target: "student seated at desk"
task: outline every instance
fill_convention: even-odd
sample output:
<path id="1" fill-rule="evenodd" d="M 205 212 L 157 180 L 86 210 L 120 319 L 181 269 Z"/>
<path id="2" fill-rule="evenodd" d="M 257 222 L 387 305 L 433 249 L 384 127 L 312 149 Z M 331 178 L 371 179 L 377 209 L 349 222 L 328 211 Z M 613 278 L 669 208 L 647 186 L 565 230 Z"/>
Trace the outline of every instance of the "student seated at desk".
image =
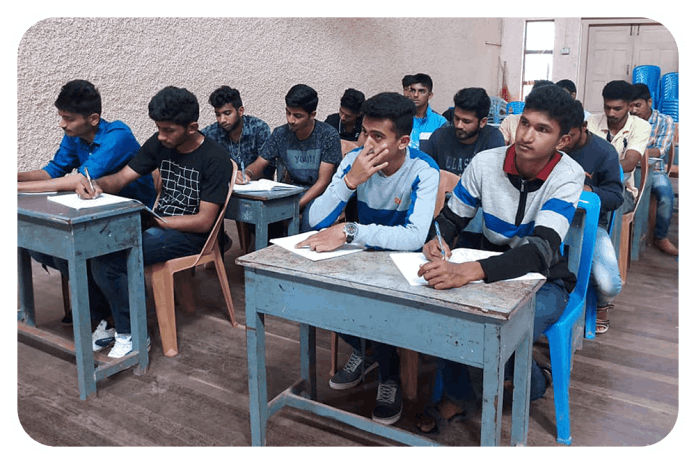
<path id="1" fill-rule="evenodd" d="M 158 168 L 162 177 L 162 189 L 156 211 L 166 222 L 154 217 L 152 227 L 143 226 L 142 246 L 144 266 L 198 253 L 202 249 L 226 199 L 232 174 L 232 162 L 225 149 L 198 131 L 199 106 L 196 97 L 187 90 L 170 86 L 163 89 L 152 98 L 148 108 L 150 117 L 156 124 L 158 131 L 148 139 L 132 160 L 117 173 L 97 179 L 94 191 L 86 180 L 78 184 L 76 191 L 82 198 L 94 198 L 102 192 L 116 192 L 126 185 Z M 106 297 L 115 323 L 115 345 L 107 356 L 119 359 L 132 351 L 126 253 L 122 251 L 92 259 L 92 270 L 95 281 Z"/>
<path id="2" fill-rule="evenodd" d="M 74 191 L 78 182 L 86 180 L 87 173 L 94 178 L 113 173 L 122 168 L 134 155 L 140 147 L 129 127 L 121 121 L 109 122 L 101 118 L 102 107 L 100 94 L 93 84 L 85 80 L 74 80 L 67 83 L 62 87 L 54 104 L 60 117 L 60 126 L 64 133 L 61 143 L 52 160 L 42 169 L 22 172 L 18 172 L 18 192 Z M 138 200 L 151 207 L 155 200 L 156 194 L 152 176 L 148 175 L 126 186 L 120 191 L 119 195 Z M 108 320 L 104 297 L 88 272 L 88 283 L 92 316 L 105 330 L 109 330 L 113 338 L 113 327 Z M 30 250 L 30 255 L 40 264 L 57 269 L 64 275 L 68 276 L 68 265 L 66 260 Z M 67 314 L 63 319 L 63 323 L 72 323 L 72 318 Z M 93 345 L 94 350 L 101 349 L 98 345 Z M 73 169 L 78 171 L 72 175 Z"/>
<path id="3" fill-rule="evenodd" d="M 672 117 L 652 108 L 652 99 L 649 87 L 642 83 L 633 84 L 634 92 L 630 106 L 630 113 L 648 122 L 651 128 L 650 138 L 646 149 L 650 158 L 658 159 L 654 166 L 651 187 L 651 195 L 655 197 L 657 204 L 654 231 L 654 245 L 662 252 L 672 256 L 678 256 L 678 250 L 667 237 L 672 215 L 675 197 L 671 182 L 665 170 L 665 158 L 673 142 L 675 127 Z"/>
<path id="4" fill-rule="evenodd" d="M 587 120 L 588 124 L 588 130 L 609 141 L 618 152 L 625 179 L 624 201 L 621 212 L 634 211 L 638 190 L 635 185 L 634 172 L 646 150 L 650 134 L 650 125 L 645 121 L 629 112 L 634 90 L 632 85 L 625 81 L 615 80 L 606 84 L 602 91 L 605 112 L 591 115 Z"/>
<path id="5" fill-rule="evenodd" d="M 516 139 L 515 137 L 516 131 L 521 115 L 519 114 L 510 114 L 504 118 L 499 127 L 499 130 L 502 134 L 506 145 L 510 145 L 514 143 Z M 532 90 L 542 86 L 550 85 L 554 85 L 553 81 L 545 80 L 535 80 Z"/>
<path id="6" fill-rule="evenodd" d="M 344 93 L 340 100 L 339 112 L 327 116 L 325 122 L 335 128 L 338 132 L 341 140 L 342 152 L 344 154 L 360 146 L 357 142 L 362 131 L 362 116 L 360 109 L 365 100 L 364 93 L 349 87 Z"/>
<path id="7" fill-rule="evenodd" d="M 433 288 L 441 290 L 463 286 L 472 281 L 494 282 L 535 272 L 545 275 L 547 280 L 537 293 L 533 337 L 534 341 L 562 314 L 576 280 L 575 275 L 569 271 L 566 258 L 560 255 L 560 246 L 570 226 L 584 184 L 584 173 L 581 167 L 568 156 L 558 151 L 569 140 L 571 97 L 557 85 L 538 87 L 528 95 L 513 145 L 480 152 L 464 172 L 449 201 L 434 221 L 429 233 L 429 240 L 422 249 L 429 261 L 418 272 Z M 480 249 L 503 252 L 499 255 L 474 262 L 455 264 L 443 259 L 443 252 L 450 257 L 450 248 L 480 207 L 483 211 L 484 225 Z M 464 411 L 463 405 L 469 383 L 465 366 L 443 359 L 446 399 L 440 405 L 440 414 L 446 419 Z M 537 363 L 533 361 L 531 379 L 531 401 L 542 397 L 550 381 Z M 440 224 L 444 251 L 439 247 L 434 223 Z M 506 380 L 512 379 L 512 365 L 511 359 L 506 365 Z M 431 430 L 434 425 L 426 420 L 421 425 L 423 431 Z"/>
<path id="8" fill-rule="evenodd" d="M 431 76 L 421 73 L 409 76 L 405 76 L 402 80 L 402 84 L 409 82 L 408 93 L 404 87 L 405 95 L 413 101 L 416 106 L 416 114 L 414 117 L 413 127 L 410 136 L 410 147 L 420 149 L 420 144 L 421 140 L 428 139 L 433 132 L 440 127 L 448 123 L 446 118 L 432 110 L 429 103 L 433 96 L 433 82 Z"/>
<path id="9" fill-rule="evenodd" d="M 300 213 L 313 200 L 323 193 L 330 182 L 335 169 L 342 159 L 340 138 L 336 130 L 327 124 L 315 119 L 318 102 L 318 96 L 315 90 L 305 84 L 297 84 L 290 89 L 285 98 L 287 124 L 275 128 L 270 137 L 261 150 L 260 155 L 250 166 L 246 166 L 243 173 L 240 168 L 236 182 L 240 184 L 260 178 L 261 172 L 273 161 L 278 167 L 278 174 L 284 177 L 280 169 L 281 163 L 290 179 L 278 178 L 278 181 L 308 187 L 300 200 Z"/>
<path id="10" fill-rule="evenodd" d="M 578 100 L 572 109 L 572 121 L 569 140 L 562 149 L 573 159 L 579 163 L 586 173 L 584 190 L 596 193 L 600 197 L 601 208 L 591 269 L 590 281 L 595 290 L 597 298 L 596 334 L 606 333 L 609 326 L 608 312 L 614 306 L 610 303 L 620 293 L 622 286 L 617 256 L 608 231 L 610 213 L 618 209 L 623 204 L 623 181 L 621 177 L 618 154 L 613 146 L 604 139 L 588 131 L 582 106 Z"/>
<path id="11" fill-rule="evenodd" d="M 352 151 L 344 158 L 325 193 L 312 203 L 303 217 L 309 228 L 316 230 L 327 228 L 297 245 L 321 252 L 334 250 L 345 243 L 356 243 L 380 249 L 407 251 L 419 250 L 424 243 L 434 211 L 439 181 L 439 170 L 431 157 L 409 145 L 415 107 L 412 101 L 396 93 L 381 93 L 366 100 L 363 106 L 363 127 L 364 147 Z M 402 408 L 402 401 L 399 377 L 399 357 L 395 347 L 374 342 L 375 357 L 363 357 L 359 337 L 340 335 L 354 349 L 350 359 L 330 380 L 331 388 L 341 390 L 358 385 L 363 379 L 363 363 L 367 374 L 379 365 L 379 383 L 376 406 L 372 415 L 373 420 L 385 424 L 392 424 L 400 419 Z M 357 196 L 358 221 L 333 225 L 348 202 L 353 196 Z"/>

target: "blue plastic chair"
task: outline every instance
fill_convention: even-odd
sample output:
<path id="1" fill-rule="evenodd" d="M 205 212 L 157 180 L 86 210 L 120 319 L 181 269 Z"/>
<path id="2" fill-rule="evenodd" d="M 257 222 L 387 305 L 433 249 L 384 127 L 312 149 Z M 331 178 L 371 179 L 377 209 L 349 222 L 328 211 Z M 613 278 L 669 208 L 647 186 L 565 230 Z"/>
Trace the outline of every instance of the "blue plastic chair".
<path id="1" fill-rule="evenodd" d="M 525 105 L 525 101 L 514 101 L 508 103 L 506 109 L 508 114 L 521 114 L 523 111 Z"/>
<path id="2" fill-rule="evenodd" d="M 660 82 L 660 102 L 667 100 L 679 100 L 679 72 L 671 72 L 663 75 Z"/>
<path id="3" fill-rule="evenodd" d="M 598 196 L 591 192 L 582 192 L 575 216 L 564 242 L 568 249 L 567 255 L 570 269 L 577 274 L 577 282 L 563 313 L 556 323 L 546 329 L 544 333 L 548 339 L 552 370 L 557 434 L 557 442 L 570 445 L 572 441 L 570 431 L 569 390 L 572 355 L 574 350 L 573 341 L 574 329 L 584 310 L 595 243 L 600 209 L 600 201 Z M 585 210 L 583 214 L 578 210 Z"/>
<path id="4" fill-rule="evenodd" d="M 660 113 L 666 114 L 672 117 L 675 123 L 679 122 L 679 100 L 666 99 L 661 101 L 659 109 Z"/>
<path id="5" fill-rule="evenodd" d="M 651 65 L 642 65 L 634 68 L 632 76 L 632 84 L 643 83 L 647 85 L 650 91 L 653 101 L 652 108 L 659 108 L 660 93 L 659 92 L 661 70 L 659 66 Z"/>

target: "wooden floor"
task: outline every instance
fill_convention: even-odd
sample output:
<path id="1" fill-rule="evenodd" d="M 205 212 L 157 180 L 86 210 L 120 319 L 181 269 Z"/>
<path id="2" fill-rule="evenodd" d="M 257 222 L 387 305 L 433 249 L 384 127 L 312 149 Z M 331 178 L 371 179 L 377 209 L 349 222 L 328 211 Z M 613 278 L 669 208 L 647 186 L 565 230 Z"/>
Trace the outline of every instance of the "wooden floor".
<path id="1" fill-rule="evenodd" d="M 57 446 L 250 446 L 243 277 L 233 260 L 241 253 L 236 244 L 225 256 L 239 327 L 234 330 L 225 315 L 224 302 L 214 271 L 199 268 L 195 274 L 200 296 L 198 315 L 187 318 L 178 312 L 179 356 L 164 358 L 152 307 L 148 315 L 152 345 L 149 368 L 145 375 L 135 376 L 130 369 L 98 383 L 98 396 L 85 402 L 79 399 L 74 358 L 54 351 L 20 336 L 17 345 L 17 402 L 19 423 L 29 437 L 40 444 Z M 610 332 L 588 342 L 575 354 L 570 393 L 573 446 L 643 446 L 659 443 L 675 427 L 678 411 L 678 262 L 649 246 L 640 260 L 632 263 L 624 290 L 615 301 Z M 271 446 L 362 446 L 395 444 L 334 421 L 288 408 L 270 418 L 266 443 Z M 267 318 L 267 354 L 269 394 L 278 394 L 299 377 L 299 331 L 297 325 Z M 369 417 L 376 394 L 376 371 L 366 384 L 344 393 L 328 389 L 329 353 L 329 333 L 318 329 L 319 398 L 326 403 Z M 71 337 L 71 327 L 61 325 L 62 305 L 59 274 L 34 267 L 34 276 L 38 323 L 44 328 Z M 545 397 L 532 403 L 529 424 L 528 446 L 556 446 L 553 392 L 549 388 Z M 464 421 L 443 425 L 433 438 L 444 445 L 477 446 L 480 432 L 480 409 L 473 408 Z M 415 417 L 423 401 L 405 403 L 404 416 L 396 426 L 414 432 Z M 419 387 L 422 399 L 426 397 L 432 372 L 432 360 L 424 359 Z M 547 359 L 548 346 L 541 342 L 535 346 L 535 358 Z M 509 440 L 510 411 L 507 405 L 503 427 L 503 440 Z M 670 237 L 678 245 L 678 215 L 674 216 Z M 228 220 L 225 227 L 238 244 L 234 223 Z M 341 359 L 347 358 L 347 347 L 341 344 Z"/>

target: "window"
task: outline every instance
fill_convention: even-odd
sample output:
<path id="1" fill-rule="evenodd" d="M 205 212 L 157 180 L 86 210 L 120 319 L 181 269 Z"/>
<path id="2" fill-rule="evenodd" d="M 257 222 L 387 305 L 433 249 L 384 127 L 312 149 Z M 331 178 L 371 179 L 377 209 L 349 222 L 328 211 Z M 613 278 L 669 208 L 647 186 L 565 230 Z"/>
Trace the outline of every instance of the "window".
<path id="1" fill-rule="evenodd" d="M 533 85 L 536 80 L 552 80 L 552 74 L 553 55 L 554 39 L 554 21 L 526 21 L 525 38 L 522 90 L 522 100 L 526 97 L 531 90 Z"/>

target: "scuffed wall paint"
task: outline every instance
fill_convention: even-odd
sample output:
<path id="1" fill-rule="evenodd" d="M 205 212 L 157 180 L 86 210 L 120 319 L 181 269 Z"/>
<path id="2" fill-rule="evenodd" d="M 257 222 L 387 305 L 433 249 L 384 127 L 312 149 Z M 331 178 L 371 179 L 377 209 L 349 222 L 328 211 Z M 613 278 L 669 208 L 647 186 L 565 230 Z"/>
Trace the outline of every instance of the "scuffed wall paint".
<path id="1" fill-rule="evenodd" d="M 214 115 L 207 101 L 209 94 L 220 85 L 226 84 L 240 89 L 246 113 L 263 118 L 272 128 L 284 123 L 284 96 L 292 85 L 305 82 L 319 92 L 318 120 L 337 111 L 340 97 L 346 88 L 355 87 L 369 96 L 382 91 L 401 91 L 401 78 L 407 73 L 426 72 L 434 79 L 433 109 L 441 113 L 450 106 L 455 92 L 464 87 L 480 86 L 495 95 L 499 90 L 498 60 L 500 48 L 485 43 L 501 43 L 502 19 L 495 18 L 112 18 L 50 18 L 37 23 L 26 31 L 20 43 L 17 56 L 18 170 L 39 169 L 52 157 L 62 136 L 53 102 L 64 82 L 78 78 L 91 80 L 102 93 L 104 119 L 125 121 L 142 144 L 156 129 L 147 116 L 147 105 L 151 97 L 164 86 L 171 85 L 187 88 L 198 97 L 201 108 L 200 127 L 214 122 Z"/>

